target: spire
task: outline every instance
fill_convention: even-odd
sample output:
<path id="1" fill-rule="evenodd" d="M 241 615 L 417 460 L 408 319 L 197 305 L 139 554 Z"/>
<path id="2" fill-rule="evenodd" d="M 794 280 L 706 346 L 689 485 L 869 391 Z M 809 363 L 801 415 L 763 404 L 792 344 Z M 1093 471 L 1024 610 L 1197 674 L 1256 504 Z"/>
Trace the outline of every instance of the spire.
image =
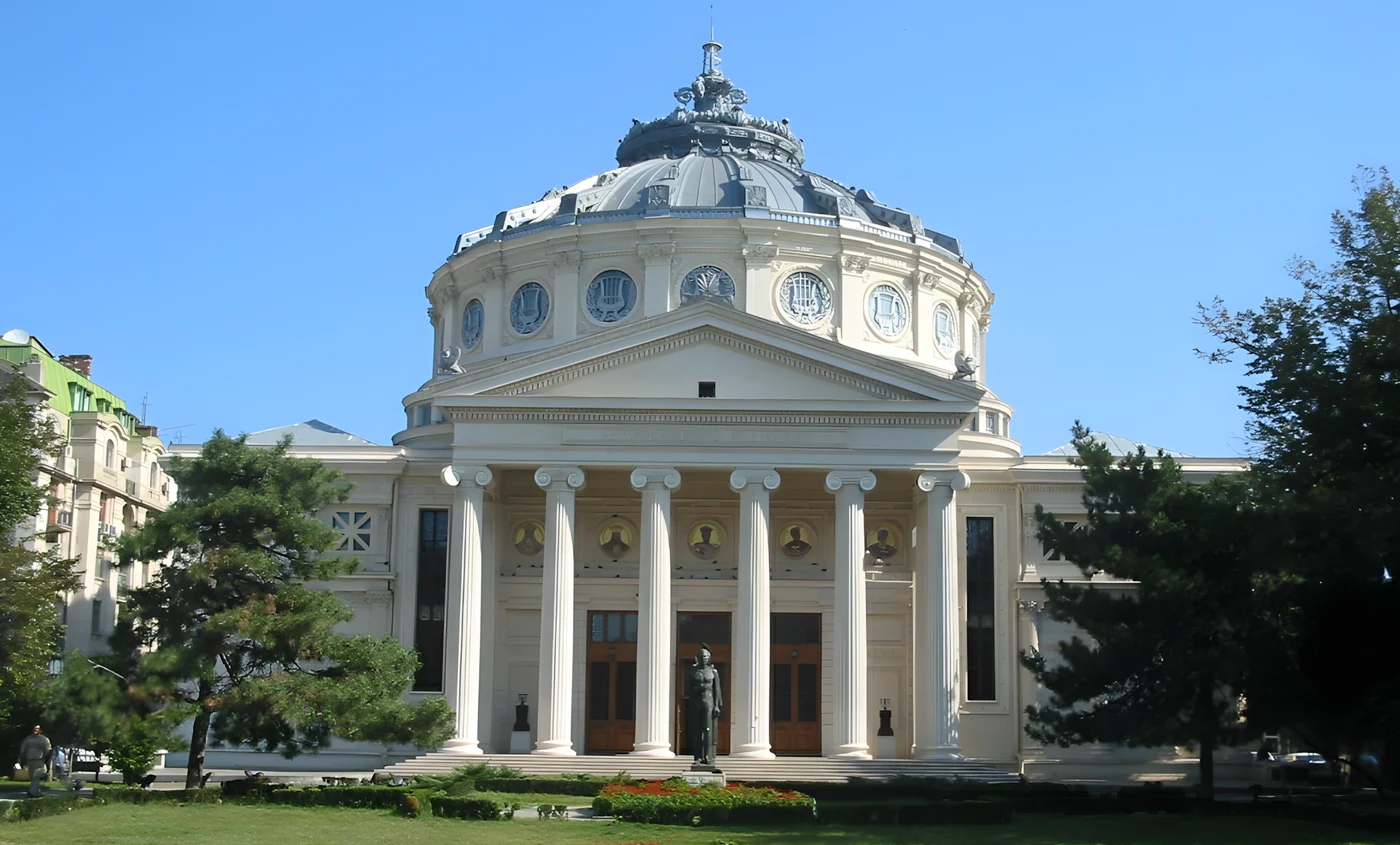
<path id="1" fill-rule="evenodd" d="M 712 40 L 702 45 L 704 56 L 701 73 L 689 86 L 677 90 L 673 95 L 682 105 L 693 101 L 695 112 L 743 112 L 741 106 L 747 102 L 746 92 L 734 86 L 720 70 L 722 45 Z"/>

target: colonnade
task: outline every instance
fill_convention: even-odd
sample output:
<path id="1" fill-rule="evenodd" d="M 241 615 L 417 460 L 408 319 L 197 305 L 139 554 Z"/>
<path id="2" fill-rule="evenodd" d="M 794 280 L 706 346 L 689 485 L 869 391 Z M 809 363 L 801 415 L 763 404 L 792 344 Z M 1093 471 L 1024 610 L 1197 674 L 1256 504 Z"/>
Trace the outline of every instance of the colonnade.
<path id="1" fill-rule="evenodd" d="M 920 473 L 913 493 L 920 499 L 914 580 L 914 682 L 913 747 L 916 758 L 959 756 L 960 652 L 955 494 L 969 485 L 968 476 L 955 469 Z M 733 469 L 728 484 L 740 495 L 730 757 L 773 759 L 770 741 L 770 493 L 782 483 L 777 468 Z M 682 481 L 676 467 L 644 466 L 630 473 L 631 485 L 641 493 L 635 737 L 633 755 L 673 757 L 669 719 L 675 654 L 671 638 L 671 493 Z M 575 547 L 574 512 L 576 492 L 585 485 L 585 470 L 575 466 L 546 466 L 534 472 L 534 481 L 546 493 L 543 562 L 536 755 L 576 755 L 572 726 Z M 824 487 L 835 497 L 834 606 L 834 711 L 831 757 L 868 760 L 866 596 L 865 592 L 865 497 L 878 483 L 872 471 L 841 469 L 827 474 Z M 456 715 L 455 735 L 443 748 L 467 755 L 482 754 L 478 703 L 482 686 L 481 653 L 484 494 L 494 475 L 488 467 L 447 467 L 441 477 L 454 490 L 449 547 L 445 695 Z"/>

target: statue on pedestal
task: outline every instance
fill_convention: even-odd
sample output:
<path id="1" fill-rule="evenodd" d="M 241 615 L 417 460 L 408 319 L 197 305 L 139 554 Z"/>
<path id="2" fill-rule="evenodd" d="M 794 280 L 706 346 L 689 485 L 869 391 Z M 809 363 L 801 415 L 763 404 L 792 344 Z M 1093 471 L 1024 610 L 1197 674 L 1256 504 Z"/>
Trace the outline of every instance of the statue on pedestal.
<path id="1" fill-rule="evenodd" d="M 693 664 L 687 671 L 688 708 L 687 713 L 687 730 L 690 746 L 695 762 L 694 768 L 713 768 L 717 754 L 718 723 L 722 708 L 721 687 L 718 670 L 710 663 L 711 655 L 708 647 L 703 644 Z"/>

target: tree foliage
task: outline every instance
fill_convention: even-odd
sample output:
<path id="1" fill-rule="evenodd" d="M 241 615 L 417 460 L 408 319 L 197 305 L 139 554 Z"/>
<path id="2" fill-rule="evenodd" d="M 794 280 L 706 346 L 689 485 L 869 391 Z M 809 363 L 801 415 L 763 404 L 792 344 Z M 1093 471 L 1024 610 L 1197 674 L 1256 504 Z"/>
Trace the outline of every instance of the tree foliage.
<path id="1" fill-rule="evenodd" d="M 1101 741 L 1140 746 L 1193 745 L 1200 749 L 1202 786 L 1212 786 L 1211 757 L 1225 735 L 1238 729 L 1236 699 L 1248 676 L 1250 639 L 1254 636 L 1254 592 L 1259 562 L 1267 559 L 1271 534 L 1249 488 L 1239 477 L 1222 476 L 1205 483 L 1190 483 L 1172 458 L 1138 453 L 1117 460 L 1078 423 L 1072 431 L 1083 472 L 1086 521 L 1071 527 L 1037 506 L 1038 534 L 1048 546 L 1078 565 L 1083 581 L 1044 581 L 1049 616 L 1084 633 L 1059 644 L 1057 660 L 1040 653 L 1022 653 L 1022 662 L 1051 695 L 1047 706 L 1028 706 L 1028 735 L 1061 746 Z M 1134 585 L 1090 580 L 1101 571 Z"/>
<path id="2" fill-rule="evenodd" d="M 56 454 L 62 441 L 42 415 L 40 406 L 27 402 L 27 379 L 16 371 L 0 373 L 0 725 L 15 727 L 21 713 L 29 722 L 30 703 L 37 695 L 60 636 L 59 605 L 65 592 L 77 588 L 70 561 L 59 558 L 55 552 L 37 552 L 25 546 L 17 535 L 25 521 L 36 516 L 48 493 L 35 483 L 42 456 Z M 8 731 L 0 737 L 10 745 Z"/>
<path id="3" fill-rule="evenodd" d="M 1400 588 L 1393 579 L 1400 556 L 1400 308 L 1400 193 L 1386 171 L 1361 169 L 1354 183 L 1359 202 L 1354 211 L 1333 213 L 1332 228 L 1337 261 L 1327 268 L 1295 257 L 1289 270 L 1302 289 L 1296 296 L 1266 299 L 1259 308 L 1232 313 L 1220 299 L 1201 309 L 1200 322 L 1222 345 L 1204 355 L 1214 361 L 1241 359 L 1252 382 L 1239 388 L 1257 453 L 1251 482 L 1283 512 L 1288 529 L 1287 568 L 1270 587 L 1268 619 L 1276 634 L 1270 651 L 1261 651 L 1250 703 L 1251 716 L 1285 729 L 1332 758 L 1381 743 L 1391 747 L 1387 759 L 1400 768 L 1400 659 L 1388 645 L 1390 621 L 1400 614 Z"/>
<path id="4" fill-rule="evenodd" d="M 326 747 L 333 733 L 351 739 L 438 745 L 448 736 L 451 714 L 441 697 L 412 706 L 401 700 L 417 667 L 416 656 L 391 638 L 350 637 L 333 630 L 353 615 L 332 593 L 307 585 L 353 571 L 358 562 L 325 555 L 340 539 L 334 530 L 315 516 L 323 507 L 345 499 L 350 487 L 341 474 L 316 461 L 289 454 L 290 439 L 270 448 L 253 447 L 217 431 L 194 460 L 174 460 L 169 471 L 181 489 L 179 501 L 122 540 L 122 560 L 171 557 L 152 584 L 131 592 L 124 624 L 113 637 L 114 649 L 130 656 L 132 677 L 156 695 L 196 706 L 187 785 L 197 784 L 210 727 L 216 743 L 248 743 L 289 756 Z"/>

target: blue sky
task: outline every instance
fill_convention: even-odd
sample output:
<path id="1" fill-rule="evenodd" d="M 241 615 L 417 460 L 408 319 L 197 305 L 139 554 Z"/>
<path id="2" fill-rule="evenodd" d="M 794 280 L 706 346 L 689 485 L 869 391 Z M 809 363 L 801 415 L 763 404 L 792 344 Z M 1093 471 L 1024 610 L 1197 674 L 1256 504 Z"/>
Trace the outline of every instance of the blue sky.
<path id="1" fill-rule="evenodd" d="M 400 399 L 426 379 L 431 340 L 422 289 L 458 234 L 490 223 L 496 212 L 612 166 L 615 145 L 633 118 L 650 119 L 674 107 L 669 93 L 695 76 L 708 30 L 707 2 L 247 4 L 9 3 L 0 8 L 0 73 L 6 81 L 0 124 L 0 330 L 22 326 L 56 351 L 94 354 L 94 377 L 136 405 L 150 394 L 150 421 L 199 441 L 214 427 L 251 431 L 316 417 L 385 444 L 403 422 Z M 1201 363 L 1191 351 L 1209 341 L 1192 322 L 1195 303 L 1218 294 L 1241 308 L 1295 289 L 1282 268 L 1292 253 L 1330 262 L 1328 213 L 1353 202 L 1349 184 L 1356 164 L 1399 166 L 1393 34 L 1400 29 L 1400 3 L 948 4 L 944 3 L 714 3 L 727 74 L 749 92 L 752 113 L 792 120 L 814 170 L 922 215 L 926 225 L 956 236 L 997 295 L 988 354 L 990 385 L 1017 409 L 1012 432 L 1031 454 L 1062 444 L 1071 421 L 1199 455 L 1237 455 L 1248 449 L 1235 390 L 1240 370 Z"/>

